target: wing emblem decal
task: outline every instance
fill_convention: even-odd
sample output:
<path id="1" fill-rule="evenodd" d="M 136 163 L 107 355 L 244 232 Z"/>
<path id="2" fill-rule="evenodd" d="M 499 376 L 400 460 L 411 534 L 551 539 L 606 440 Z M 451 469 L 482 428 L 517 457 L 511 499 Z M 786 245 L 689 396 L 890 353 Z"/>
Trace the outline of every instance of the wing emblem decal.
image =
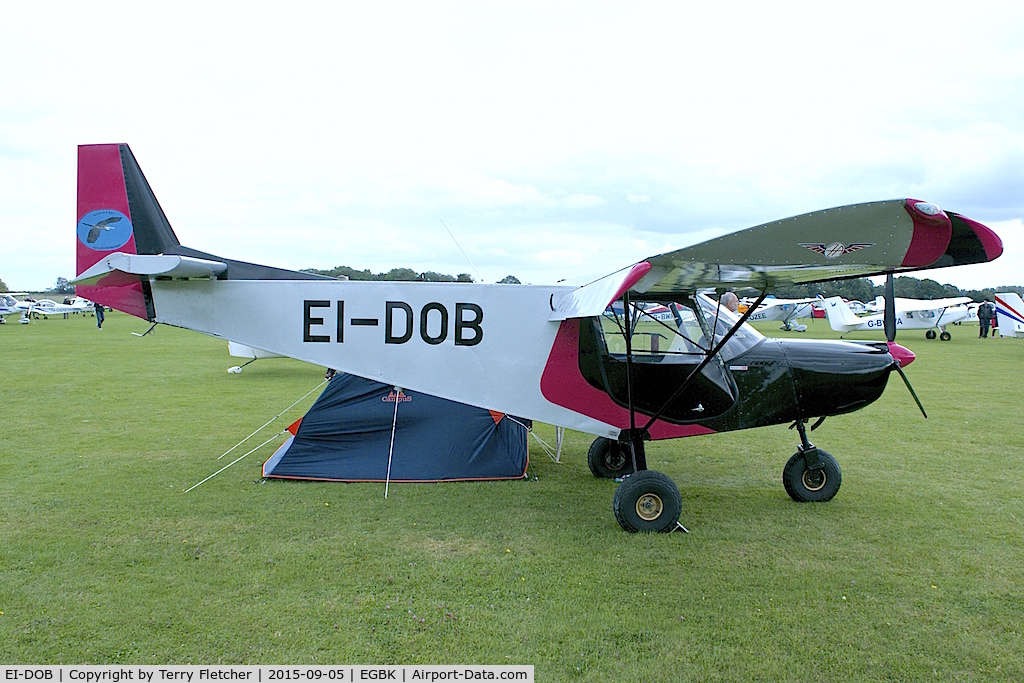
<path id="1" fill-rule="evenodd" d="M 827 259 L 835 259 L 849 253 L 873 246 L 873 243 L 855 243 L 848 245 L 838 242 L 836 242 L 828 245 L 819 243 L 797 243 L 802 247 L 823 255 Z"/>

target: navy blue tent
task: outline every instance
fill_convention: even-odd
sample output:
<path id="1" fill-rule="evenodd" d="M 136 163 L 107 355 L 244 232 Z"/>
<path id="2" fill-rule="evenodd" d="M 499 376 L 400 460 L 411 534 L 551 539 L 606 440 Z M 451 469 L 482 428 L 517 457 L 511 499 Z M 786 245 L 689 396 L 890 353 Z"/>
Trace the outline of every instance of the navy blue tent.
<path id="1" fill-rule="evenodd" d="M 331 381 L 288 439 L 263 466 L 263 477 L 342 481 L 385 481 L 388 475 L 388 456 L 392 452 L 390 481 L 439 481 L 513 479 L 525 477 L 528 460 L 528 432 L 525 421 L 419 392 L 396 392 L 394 386 L 339 373 Z M 392 451 L 392 427 L 394 423 L 394 442 Z"/>

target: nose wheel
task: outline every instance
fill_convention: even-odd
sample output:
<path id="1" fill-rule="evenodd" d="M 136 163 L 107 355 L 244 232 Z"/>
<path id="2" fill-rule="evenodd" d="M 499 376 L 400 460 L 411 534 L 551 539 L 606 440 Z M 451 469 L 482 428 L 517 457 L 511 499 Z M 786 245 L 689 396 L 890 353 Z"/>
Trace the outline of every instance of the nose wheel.
<path id="1" fill-rule="evenodd" d="M 783 471 L 783 481 L 785 489 L 792 499 L 798 502 L 824 502 L 830 500 L 838 493 L 841 483 L 841 470 L 833 456 L 821 449 L 816 449 L 819 467 L 809 468 L 805 451 L 801 448 L 790 458 Z"/>
<path id="2" fill-rule="evenodd" d="M 789 460 L 783 469 L 783 481 L 786 492 L 796 502 L 824 502 L 832 499 L 838 492 L 841 485 L 841 470 L 834 457 L 822 449 L 816 447 L 808 440 L 805 426 L 801 420 L 797 420 L 795 424 L 801 439 L 801 444 L 797 451 Z"/>

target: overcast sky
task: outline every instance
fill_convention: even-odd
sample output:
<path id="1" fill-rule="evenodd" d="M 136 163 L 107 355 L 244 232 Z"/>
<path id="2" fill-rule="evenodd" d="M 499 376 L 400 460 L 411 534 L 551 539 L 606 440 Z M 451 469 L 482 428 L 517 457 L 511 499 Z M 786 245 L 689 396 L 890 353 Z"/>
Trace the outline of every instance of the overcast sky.
<path id="1" fill-rule="evenodd" d="M 999 232 L 1007 251 L 991 265 L 934 271 L 921 275 L 967 288 L 1024 282 L 1024 3 L 701 3 L 506 2 L 219 3 L 199 3 L 19 3 L 5 8 L 0 37 L 0 276 L 12 290 L 42 289 L 73 275 L 77 144 L 128 142 L 183 244 L 215 254 L 290 268 L 349 266 L 380 271 L 398 267 L 463 274 L 492 283 L 511 273 L 525 282 L 577 281 L 608 273 L 648 256 L 766 221 L 833 206 L 898 197 L 921 198 L 980 221 Z"/>

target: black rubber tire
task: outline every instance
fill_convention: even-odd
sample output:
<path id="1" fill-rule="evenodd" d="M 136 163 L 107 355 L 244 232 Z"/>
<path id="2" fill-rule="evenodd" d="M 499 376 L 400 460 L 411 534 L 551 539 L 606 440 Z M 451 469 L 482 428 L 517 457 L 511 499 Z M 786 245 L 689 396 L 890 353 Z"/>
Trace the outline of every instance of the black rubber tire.
<path id="1" fill-rule="evenodd" d="M 672 532 L 677 526 L 682 504 L 680 491 L 672 479 L 663 473 L 650 470 L 643 470 L 626 477 L 616 490 L 613 500 L 613 508 L 616 519 L 624 530 L 631 533 L 642 532 Z"/>
<path id="2" fill-rule="evenodd" d="M 937 335 L 936 334 L 935 330 L 926 330 L 926 339 L 935 339 Z"/>
<path id="3" fill-rule="evenodd" d="M 783 481 L 786 492 L 796 502 L 825 502 L 832 499 L 838 492 L 841 485 L 841 471 L 837 462 L 832 456 L 822 449 L 816 449 L 823 467 L 819 470 L 810 471 L 807 467 L 803 452 L 799 451 L 791 457 L 784 468 L 783 475 Z"/>
<path id="4" fill-rule="evenodd" d="M 592 444 L 588 451 L 588 466 L 595 477 L 613 479 L 631 472 L 631 463 L 617 441 L 602 437 L 598 437 Z"/>
<path id="5" fill-rule="evenodd" d="M 950 341 L 951 339 L 951 333 L 944 331 L 939 336 L 940 340 L 943 341 Z"/>

